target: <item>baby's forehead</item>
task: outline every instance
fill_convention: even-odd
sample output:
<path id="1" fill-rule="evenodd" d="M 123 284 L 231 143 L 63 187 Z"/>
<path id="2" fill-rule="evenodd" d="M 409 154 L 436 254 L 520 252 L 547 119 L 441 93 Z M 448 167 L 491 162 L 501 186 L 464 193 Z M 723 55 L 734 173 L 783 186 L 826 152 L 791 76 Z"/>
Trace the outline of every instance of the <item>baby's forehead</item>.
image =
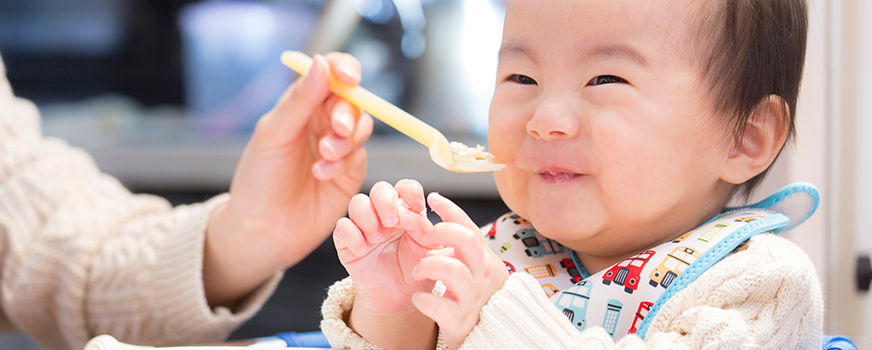
<path id="1" fill-rule="evenodd" d="M 584 1 L 572 0 L 549 0 L 544 3 L 540 0 L 513 0 L 508 3 L 504 32 L 503 49 L 521 42 L 533 47 L 540 46 L 560 47 L 559 53 L 569 53 L 575 51 L 596 50 L 603 47 L 626 58 L 633 58 L 633 54 L 625 56 L 626 50 L 613 50 L 612 47 L 630 46 L 648 56 L 673 59 L 677 56 L 696 60 L 707 47 L 699 38 L 703 33 L 703 25 L 710 12 L 705 5 L 712 1 L 706 0 L 661 0 L 645 1 L 599 0 Z"/>

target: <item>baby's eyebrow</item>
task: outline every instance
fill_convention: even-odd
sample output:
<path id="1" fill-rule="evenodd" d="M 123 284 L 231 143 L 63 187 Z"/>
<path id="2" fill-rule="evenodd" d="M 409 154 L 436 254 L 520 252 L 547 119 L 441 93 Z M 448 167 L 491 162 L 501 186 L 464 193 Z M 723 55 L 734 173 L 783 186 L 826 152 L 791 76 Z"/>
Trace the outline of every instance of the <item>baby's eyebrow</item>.
<path id="1" fill-rule="evenodd" d="M 650 66 L 646 58 L 634 48 L 630 46 L 622 44 L 605 44 L 596 46 L 587 53 L 585 58 L 599 57 L 603 56 L 614 57 L 630 61 L 635 63 L 644 68 L 649 69 Z"/>
<path id="2" fill-rule="evenodd" d="M 505 59 L 508 56 L 515 55 L 519 54 L 525 56 L 531 60 L 535 63 L 536 61 L 535 57 L 528 50 L 521 46 L 517 46 L 511 45 L 513 46 L 505 46 L 501 47 L 498 54 L 498 58 L 501 60 Z"/>

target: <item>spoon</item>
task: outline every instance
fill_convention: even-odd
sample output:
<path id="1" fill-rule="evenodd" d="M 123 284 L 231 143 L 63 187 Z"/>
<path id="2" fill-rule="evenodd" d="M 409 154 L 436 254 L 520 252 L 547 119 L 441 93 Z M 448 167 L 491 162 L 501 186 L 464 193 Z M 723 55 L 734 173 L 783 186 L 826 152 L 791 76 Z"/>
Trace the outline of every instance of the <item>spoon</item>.
<path id="1" fill-rule="evenodd" d="M 454 159 L 451 146 L 443 134 L 431 126 L 362 87 L 349 85 L 339 81 L 334 75 L 330 77 L 329 90 L 409 137 L 429 148 L 431 159 L 438 165 L 450 171 L 461 173 L 477 173 L 497 171 L 505 167 L 506 164 L 469 162 L 459 162 Z M 281 55 L 281 62 L 302 75 L 309 71 L 312 64 L 312 59 L 304 53 L 297 51 L 284 51 Z"/>

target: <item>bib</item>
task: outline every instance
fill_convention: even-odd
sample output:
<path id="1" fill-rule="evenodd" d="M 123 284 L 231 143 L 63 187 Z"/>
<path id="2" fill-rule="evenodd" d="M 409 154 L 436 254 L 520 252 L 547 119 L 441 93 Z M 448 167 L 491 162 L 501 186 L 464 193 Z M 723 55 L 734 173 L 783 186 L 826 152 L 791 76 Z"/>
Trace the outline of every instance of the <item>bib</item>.
<path id="1" fill-rule="evenodd" d="M 757 233 L 779 233 L 792 228 L 806 220 L 817 208 L 819 201 L 818 189 L 808 183 L 792 183 L 760 202 L 743 207 L 729 208 L 703 225 L 672 240 L 646 250 L 592 275 L 588 273 L 571 250 L 537 232 L 531 223 L 519 216 L 511 213 L 503 215 L 487 228 L 487 243 L 502 259 L 510 273 L 523 272 L 535 277 L 550 300 L 579 331 L 596 326 L 603 327 L 616 341 L 627 334 L 636 334 L 643 338 L 648 326 L 661 306 L 672 296 L 685 288 L 710 267 Z"/>

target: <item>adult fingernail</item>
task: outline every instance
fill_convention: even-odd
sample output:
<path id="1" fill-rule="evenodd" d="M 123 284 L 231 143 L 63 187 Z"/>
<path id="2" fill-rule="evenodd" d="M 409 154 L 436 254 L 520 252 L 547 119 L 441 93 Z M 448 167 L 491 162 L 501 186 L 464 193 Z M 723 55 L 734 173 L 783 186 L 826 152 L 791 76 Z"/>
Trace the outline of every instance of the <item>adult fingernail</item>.
<path id="1" fill-rule="evenodd" d="M 307 79 L 309 83 L 313 85 L 317 83 L 317 78 L 320 74 L 320 66 L 315 58 L 319 56 L 315 56 L 312 63 L 311 67 L 307 74 Z"/>
<path id="2" fill-rule="evenodd" d="M 372 243 L 376 243 L 380 242 L 383 237 L 382 233 L 378 231 L 375 231 L 370 237 L 370 239 Z"/>
<path id="3" fill-rule="evenodd" d="M 384 216 L 383 221 L 383 225 L 386 227 L 394 227 L 398 222 L 398 218 L 395 214 L 391 213 L 389 213 Z"/>
<path id="4" fill-rule="evenodd" d="M 353 65 L 349 63 L 345 63 L 340 65 L 339 69 L 347 76 L 355 80 L 359 81 L 360 77 L 356 69 L 354 69 Z"/>
<path id="5" fill-rule="evenodd" d="M 352 133 L 354 126 L 354 117 L 348 109 L 349 108 L 345 108 L 337 106 L 333 112 L 333 119 L 339 122 L 344 129 L 345 133 L 349 135 Z"/>
<path id="6" fill-rule="evenodd" d="M 336 167 L 335 163 L 323 160 L 318 162 L 314 166 L 314 171 L 316 172 L 316 176 L 321 179 L 327 179 L 331 178 Z"/>
<path id="7" fill-rule="evenodd" d="M 322 144 L 325 149 L 330 157 L 329 157 L 332 161 L 337 159 L 341 151 L 345 146 L 345 140 L 338 138 L 334 136 L 329 136 L 321 140 Z"/>

